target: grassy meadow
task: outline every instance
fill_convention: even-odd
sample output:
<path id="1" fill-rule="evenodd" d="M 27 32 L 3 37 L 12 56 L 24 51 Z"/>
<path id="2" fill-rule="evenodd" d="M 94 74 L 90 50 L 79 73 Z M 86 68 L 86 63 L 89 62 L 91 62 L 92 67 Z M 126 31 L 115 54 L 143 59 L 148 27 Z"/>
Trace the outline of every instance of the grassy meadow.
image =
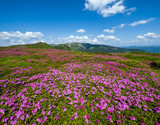
<path id="1" fill-rule="evenodd" d="M 160 54 L 142 53 L 134 52 L 136 53 L 102 53 L 72 52 L 54 49 L 26 48 L 6 48 L 0 48 L 0 124 L 5 125 L 58 125 L 56 124 L 65 125 L 83 125 L 87 124 L 96 125 L 96 124 L 105 125 L 109 124 L 114 125 L 118 124 L 123 125 L 160 125 Z"/>

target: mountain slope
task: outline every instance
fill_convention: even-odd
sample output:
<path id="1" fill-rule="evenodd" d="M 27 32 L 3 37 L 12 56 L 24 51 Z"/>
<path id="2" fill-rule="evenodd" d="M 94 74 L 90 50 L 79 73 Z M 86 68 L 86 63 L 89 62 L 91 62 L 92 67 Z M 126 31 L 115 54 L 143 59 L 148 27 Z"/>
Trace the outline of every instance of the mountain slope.
<path id="1" fill-rule="evenodd" d="M 55 45 L 50 45 L 46 43 L 38 42 L 40 43 L 33 44 L 19 45 L 9 46 L 12 48 L 35 48 L 50 49 L 57 49 L 70 51 L 81 52 L 104 52 L 111 53 L 126 52 L 146 52 L 146 51 L 138 49 L 128 49 L 124 48 L 116 47 L 105 45 L 95 45 L 87 43 L 70 43 Z"/>
<path id="2" fill-rule="evenodd" d="M 85 43 L 69 43 L 65 44 L 61 44 L 54 46 L 56 49 L 66 50 L 70 51 L 83 52 L 106 52 L 110 53 L 123 52 L 146 52 L 146 51 L 138 49 L 128 49 L 124 48 L 116 47 L 105 45 L 98 45 L 94 44 L 93 46 L 93 44 Z"/>

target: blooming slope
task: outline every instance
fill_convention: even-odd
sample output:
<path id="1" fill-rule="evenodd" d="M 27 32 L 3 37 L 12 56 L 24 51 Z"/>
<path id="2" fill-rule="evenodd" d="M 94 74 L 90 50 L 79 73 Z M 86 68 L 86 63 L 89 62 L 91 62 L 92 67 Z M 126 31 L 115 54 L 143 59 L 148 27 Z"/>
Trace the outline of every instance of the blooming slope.
<path id="1" fill-rule="evenodd" d="M 111 124 L 154 124 L 158 125 L 160 122 L 160 79 L 160 74 L 159 69 L 151 66 L 151 62 L 144 60 L 144 58 L 148 59 L 152 58 L 152 60 L 159 59 L 160 55 L 155 56 L 149 55 L 131 54 L 133 55 L 117 54 L 108 54 L 78 53 L 49 49 L 32 49 L 2 48 L 0 51 L 0 116 L 0 124 L 9 124 L 13 125 L 24 124 L 30 124 L 34 125 L 39 124 Z M 135 56 L 143 56 L 143 61 L 141 60 L 130 59 Z"/>

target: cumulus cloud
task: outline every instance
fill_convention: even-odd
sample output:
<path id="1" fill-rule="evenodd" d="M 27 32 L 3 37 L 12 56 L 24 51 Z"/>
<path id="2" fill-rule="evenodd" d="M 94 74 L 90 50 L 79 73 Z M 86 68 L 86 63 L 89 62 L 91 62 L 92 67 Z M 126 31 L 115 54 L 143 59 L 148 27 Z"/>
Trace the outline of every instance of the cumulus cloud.
<path id="1" fill-rule="evenodd" d="M 13 38 L 26 39 L 35 39 L 43 36 L 44 35 L 40 32 L 28 32 L 24 33 L 24 34 L 18 31 L 14 32 L 0 32 L 0 38 L 7 39 Z"/>
<path id="2" fill-rule="evenodd" d="M 114 15 L 118 13 L 125 13 L 125 11 L 128 15 L 132 13 L 131 12 L 135 11 L 135 7 L 133 8 L 126 9 L 126 7 L 124 5 L 124 0 L 85 0 L 85 9 L 87 10 L 94 11 L 98 11 L 96 12 L 104 17 L 108 17 Z"/>
<path id="3" fill-rule="evenodd" d="M 77 36 L 71 35 L 68 37 L 60 37 L 58 38 L 61 43 L 70 43 L 74 42 L 87 43 L 91 43 L 92 40 L 88 38 L 90 37 L 86 36 Z"/>
<path id="4" fill-rule="evenodd" d="M 115 32 L 112 28 L 112 30 L 108 29 L 104 29 L 104 32 L 110 33 L 114 33 Z"/>
<path id="5" fill-rule="evenodd" d="M 144 36 L 140 35 L 135 38 L 142 40 L 149 39 L 151 40 L 152 39 L 160 38 L 160 35 L 159 35 L 155 33 L 149 32 L 149 33 L 142 35 Z"/>
<path id="6" fill-rule="evenodd" d="M 150 32 L 146 34 L 144 34 L 145 37 L 156 38 L 160 38 L 160 35 Z"/>
<path id="7" fill-rule="evenodd" d="M 108 35 L 110 36 L 103 35 L 105 34 L 101 34 L 96 37 L 98 38 L 104 38 L 102 39 L 106 40 L 119 41 L 120 39 L 114 36 Z"/>
<path id="8" fill-rule="evenodd" d="M 75 32 L 82 33 L 86 32 L 87 31 L 83 29 L 80 29 Z"/>
<path id="9" fill-rule="evenodd" d="M 131 23 L 130 26 L 136 26 L 141 24 L 145 24 L 155 20 L 157 18 L 150 18 L 146 20 L 142 20 Z"/>
<path id="10" fill-rule="evenodd" d="M 8 45 L 20 44 L 33 43 L 40 42 L 40 41 L 42 42 L 46 40 L 42 39 L 43 35 L 41 32 L 28 32 L 22 33 L 19 31 L 15 31 L 17 32 L 0 32 L 0 39 L 2 43 L 8 43 Z"/>
<path id="11" fill-rule="evenodd" d="M 145 39 L 145 37 L 140 35 L 135 38 L 139 39 Z"/>
<path id="12" fill-rule="evenodd" d="M 136 44 L 137 46 L 137 44 L 140 45 L 157 45 L 158 44 L 159 45 L 160 38 L 160 34 L 152 33 L 154 32 L 151 32 L 147 33 L 143 35 L 138 35 L 135 40 L 132 40 L 131 42 Z"/>
<path id="13" fill-rule="evenodd" d="M 112 44 L 113 41 L 119 41 L 120 39 L 114 36 L 108 35 L 110 36 L 103 35 L 105 34 L 101 34 L 95 37 L 91 38 L 87 36 L 77 36 L 71 35 L 67 37 L 59 37 L 58 40 L 59 38 L 59 43 L 70 43 L 77 42 L 84 43 L 99 44 Z"/>

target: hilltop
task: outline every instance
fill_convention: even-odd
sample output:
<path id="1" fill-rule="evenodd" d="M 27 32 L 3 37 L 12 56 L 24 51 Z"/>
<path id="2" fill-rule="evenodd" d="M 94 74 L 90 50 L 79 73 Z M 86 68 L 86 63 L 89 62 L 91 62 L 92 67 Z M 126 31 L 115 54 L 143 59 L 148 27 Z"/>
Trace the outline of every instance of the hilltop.
<path id="1" fill-rule="evenodd" d="M 8 47 L 15 48 L 27 48 L 25 49 L 32 48 L 36 48 L 49 49 L 54 49 L 54 47 L 53 46 L 46 43 L 41 42 L 37 42 L 39 43 L 31 44 L 17 45 L 10 46 Z"/>

